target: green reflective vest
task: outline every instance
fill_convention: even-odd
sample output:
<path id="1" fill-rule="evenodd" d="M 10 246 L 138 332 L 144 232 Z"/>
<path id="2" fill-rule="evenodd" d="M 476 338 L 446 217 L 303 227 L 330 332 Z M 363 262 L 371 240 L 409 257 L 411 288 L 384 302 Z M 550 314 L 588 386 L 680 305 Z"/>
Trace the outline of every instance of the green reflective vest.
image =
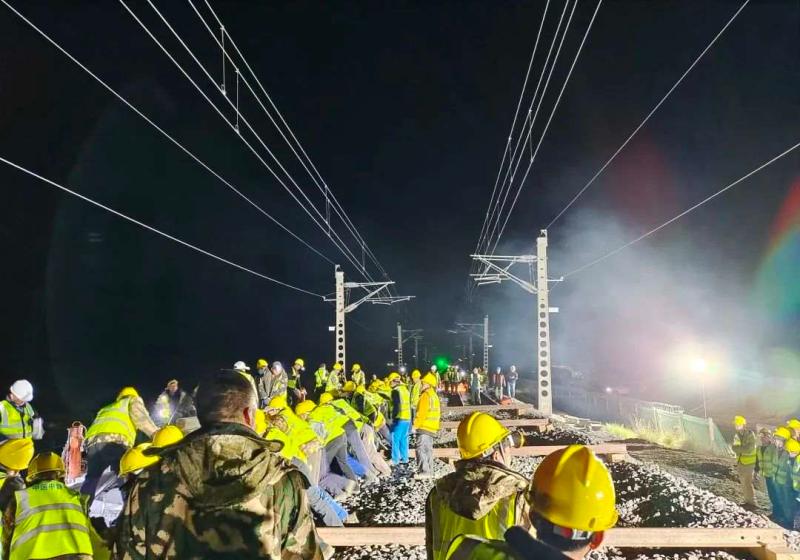
<path id="1" fill-rule="evenodd" d="M 345 399 L 340 398 L 332 401 L 329 404 L 343 414 L 353 421 L 357 428 L 357 429 L 361 430 L 365 422 L 368 421 L 363 415 L 349 404 Z"/>
<path id="2" fill-rule="evenodd" d="M 411 420 L 411 414 L 410 395 L 407 386 L 401 384 L 393 388 L 393 393 L 396 392 L 399 394 L 399 410 L 393 410 L 393 418 L 397 420 Z"/>
<path id="3" fill-rule="evenodd" d="M 416 409 L 420 398 L 421 390 L 421 381 L 417 381 L 412 384 L 410 392 L 410 401 L 412 408 Z"/>
<path id="4" fill-rule="evenodd" d="M 291 437 L 279 429 L 271 426 L 264 435 L 264 439 L 283 442 L 283 446 L 278 454 L 285 459 L 290 462 L 294 459 L 297 459 L 305 463 L 307 459 L 304 453 L 299 448 Z"/>
<path id="5" fill-rule="evenodd" d="M 772 444 L 764 446 L 759 446 L 757 453 L 757 460 L 759 471 L 764 478 L 774 478 L 777 467 L 776 461 L 778 449 Z"/>
<path id="6" fill-rule="evenodd" d="M 328 371 L 321 368 L 315 371 L 315 388 L 319 390 L 326 386 L 327 382 L 328 375 Z"/>
<path id="7" fill-rule="evenodd" d="M 300 448 L 310 442 L 321 439 L 308 423 L 299 417 L 288 408 L 281 411 L 281 416 L 287 423 L 288 428 L 287 435 L 292 438 L 296 445 Z"/>
<path id="8" fill-rule="evenodd" d="M 737 431 L 734 435 L 732 447 L 737 456 L 737 463 L 744 465 L 752 465 L 756 463 L 757 457 L 757 446 L 755 433 L 751 430 L 745 428 L 742 432 Z"/>
<path id="9" fill-rule="evenodd" d="M 86 504 L 79 493 L 68 488 L 61 481 L 41 481 L 26 489 L 15 492 L 16 507 L 15 527 L 11 542 L 10 560 L 26 560 L 34 558 L 48 558 L 78 554 L 93 555 Z"/>
<path id="10" fill-rule="evenodd" d="M 775 484 L 779 487 L 790 484 L 794 459 L 789 456 L 784 449 L 778 451 L 776 462 L 776 469 L 774 479 Z"/>
<path id="11" fill-rule="evenodd" d="M 27 402 L 22 408 L 22 412 L 12 403 L 5 399 L 0 402 L 0 433 L 8 439 L 30 438 L 32 434 L 32 421 L 35 413 L 31 405 Z"/>
<path id="12" fill-rule="evenodd" d="M 325 429 L 326 435 L 324 442 L 326 445 L 338 437 L 344 434 L 344 425 L 350 421 L 348 417 L 342 414 L 334 408 L 326 404 L 315 408 L 308 414 L 311 421 L 317 422 L 323 425 Z"/>
<path id="13" fill-rule="evenodd" d="M 432 560 L 443 560 L 447 558 L 448 548 L 452 540 L 460 535 L 469 534 L 491 539 L 502 539 L 506 530 L 516 524 L 517 494 L 513 494 L 498 501 L 492 509 L 484 516 L 476 520 L 470 519 L 457 514 L 450 509 L 444 501 L 439 498 L 438 492 L 434 489 L 429 496 L 429 511 L 431 515 L 431 542 L 426 544 L 432 552 Z"/>
<path id="14" fill-rule="evenodd" d="M 134 445 L 136 436 L 136 428 L 130 416 L 129 408 L 132 397 L 124 397 L 100 409 L 95 419 L 85 434 L 88 441 L 96 435 L 111 433 L 123 435 L 129 448 Z"/>
<path id="15" fill-rule="evenodd" d="M 362 385 L 360 386 L 365 386 L 365 374 L 363 370 L 359 370 L 351 373 L 351 379 L 356 386 Z"/>
<path id="16" fill-rule="evenodd" d="M 447 560 L 516 560 L 519 558 L 512 551 L 506 542 L 501 540 L 486 540 L 474 535 L 458 535 L 450 544 L 444 558 Z"/>

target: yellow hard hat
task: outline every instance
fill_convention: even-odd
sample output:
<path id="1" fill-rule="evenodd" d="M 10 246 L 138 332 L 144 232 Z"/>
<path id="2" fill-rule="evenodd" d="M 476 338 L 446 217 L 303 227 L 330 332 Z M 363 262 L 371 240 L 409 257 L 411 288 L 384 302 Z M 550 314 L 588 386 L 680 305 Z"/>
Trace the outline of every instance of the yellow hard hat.
<path id="1" fill-rule="evenodd" d="M 342 370 L 342 366 L 340 363 L 336 362 L 333 366 L 333 370 L 337 371 L 341 371 Z"/>
<path id="2" fill-rule="evenodd" d="M 138 392 L 134 387 L 127 386 L 120 391 L 117 396 L 117 400 L 126 397 L 140 397 Z"/>
<path id="3" fill-rule="evenodd" d="M 355 389 L 355 392 L 359 394 L 363 394 L 365 393 L 367 389 L 362 385 L 358 385 Z"/>
<path id="4" fill-rule="evenodd" d="M 168 446 L 176 443 L 182 440 L 184 436 L 183 432 L 176 426 L 172 425 L 166 425 L 159 429 L 153 434 L 152 443 L 153 447 L 157 447 L 159 448 Z"/>
<path id="5" fill-rule="evenodd" d="M 268 426 L 266 418 L 266 412 L 262 409 L 256 409 L 255 415 L 254 430 L 257 434 L 263 437 L 267 430 Z"/>
<path id="6" fill-rule="evenodd" d="M 788 439 L 784 447 L 787 453 L 793 453 L 797 454 L 800 453 L 800 442 L 794 439 Z"/>
<path id="7" fill-rule="evenodd" d="M 735 415 L 733 422 L 735 426 L 745 426 L 746 424 L 746 420 L 743 416 L 737 415 L 736 417 Z"/>
<path id="8" fill-rule="evenodd" d="M 7 440 L 0 446 L 0 465 L 10 470 L 19 471 L 23 470 L 27 468 L 34 454 L 34 445 L 32 439 L 28 438 L 19 438 Z"/>
<path id="9" fill-rule="evenodd" d="M 297 358 L 294 363 L 296 365 L 300 365 L 301 367 L 305 367 L 305 364 L 303 359 L 301 358 Z"/>
<path id="10" fill-rule="evenodd" d="M 310 413 L 312 411 L 316 408 L 316 404 L 311 400 L 304 400 L 297 404 L 295 408 L 295 413 L 300 416 Z"/>
<path id="11" fill-rule="evenodd" d="M 257 368 L 265 368 L 269 365 L 268 364 L 267 360 L 266 360 L 262 358 L 258 359 L 256 364 Z"/>
<path id="12" fill-rule="evenodd" d="M 62 477 L 65 473 L 65 466 L 61 457 L 57 454 L 53 452 L 43 452 L 36 455 L 31 461 L 28 468 L 28 473 L 26 479 L 29 483 L 35 481 L 40 474 L 48 472 L 58 472 Z"/>
<path id="13" fill-rule="evenodd" d="M 401 377 L 399 373 L 395 372 L 391 372 L 386 378 L 385 380 L 388 384 L 395 380 L 401 380 Z"/>
<path id="14" fill-rule="evenodd" d="M 269 402 L 269 408 L 280 409 L 282 410 L 288 407 L 288 403 L 286 397 L 282 395 L 275 395 Z"/>
<path id="15" fill-rule="evenodd" d="M 415 369 L 416 370 L 413 370 L 411 374 L 411 378 L 414 380 L 417 380 L 421 378 L 421 373 L 419 370 Z"/>
<path id="16" fill-rule="evenodd" d="M 356 390 L 356 386 L 354 382 L 352 381 L 347 381 L 344 385 L 342 389 L 344 392 L 351 393 L 355 391 Z"/>
<path id="17" fill-rule="evenodd" d="M 796 419 L 797 418 L 792 418 L 787 422 L 786 426 L 791 429 L 796 430 L 800 430 L 800 420 Z"/>
<path id="18" fill-rule="evenodd" d="M 533 511 L 556 526 L 575 530 L 593 532 L 605 531 L 616 524 L 618 516 L 615 506 L 615 490 L 609 471 L 590 449 L 582 445 L 573 445 L 549 454 L 538 467 L 530 484 L 526 497 Z"/>
<path id="19" fill-rule="evenodd" d="M 355 362 L 352 366 L 351 370 L 355 372 L 355 371 L 359 371 L 361 368 L 360 364 L 356 363 Z"/>
<path id="20" fill-rule="evenodd" d="M 788 428 L 781 426 L 775 430 L 774 435 L 774 436 L 782 438 L 787 440 L 791 438 L 791 433 Z"/>
<path id="21" fill-rule="evenodd" d="M 325 392 L 320 395 L 319 400 L 319 404 L 321 405 L 325 404 L 334 400 L 333 395 L 329 392 Z"/>
<path id="22" fill-rule="evenodd" d="M 143 443 L 127 450 L 120 459 L 119 474 L 124 476 L 128 474 L 145 468 L 154 464 L 158 463 L 159 459 L 158 455 L 146 455 L 142 452 L 151 447 L 151 443 Z"/>
<path id="23" fill-rule="evenodd" d="M 427 373 L 422 377 L 421 382 L 430 386 L 431 387 L 435 388 L 437 386 L 437 382 L 436 377 L 435 375 L 431 373 Z"/>
<path id="24" fill-rule="evenodd" d="M 462 459 L 470 459 L 481 456 L 509 436 L 511 432 L 490 415 L 479 412 L 474 412 L 460 422 L 457 432 L 457 438 L 458 448 Z"/>

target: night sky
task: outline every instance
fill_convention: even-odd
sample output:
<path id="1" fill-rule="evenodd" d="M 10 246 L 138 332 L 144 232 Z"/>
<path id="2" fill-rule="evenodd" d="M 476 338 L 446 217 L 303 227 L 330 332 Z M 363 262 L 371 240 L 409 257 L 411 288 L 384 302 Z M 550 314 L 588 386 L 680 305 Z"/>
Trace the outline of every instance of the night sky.
<path id="1" fill-rule="evenodd" d="M 410 304 L 359 307 L 348 326 L 348 358 L 382 374 L 393 357 L 395 322 L 424 330 L 429 353 L 458 357 L 465 340 L 447 333 L 455 321 L 479 322 L 489 312 L 495 334 L 493 363 L 531 365 L 535 334 L 531 323 L 534 300 L 511 285 L 484 287 L 470 304 L 465 297 L 467 275 L 545 2 L 216 2 L 212 4 L 283 115 L 401 293 L 417 296 Z M 158 237 L 3 165 L 1 169 L 0 247 L 3 257 L 0 345 L 2 384 L 24 375 L 34 381 L 43 402 L 61 402 L 70 413 L 85 414 L 126 383 L 153 395 L 172 376 L 189 382 L 204 372 L 245 361 L 305 358 L 310 368 L 333 358 L 333 305 L 259 279 Z M 789 375 L 768 358 L 778 349 L 800 368 L 799 215 L 787 207 L 800 180 L 800 159 L 795 152 L 642 244 L 554 288 L 554 362 L 646 388 L 660 366 L 658 352 L 686 334 L 745 350 L 734 358 L 765 375 Z M 319 294 L 333 293 L 333 265 L 299 244 L 166 140 L 10 11 L 0 5 L 0 155 L 226 259 Z M 752 2 L 608 170 L 551 231 L 551 275 L 558 276 L 661 223 L 800 141 L 800 3 Z M 529 253 L 537 234 L 610 156 L 739 7 L 739 2 L 604 2 L 497 252 Z M 253 200 L 358 280 L 356 271 L 118 3 L 10 2 L 34 23 Z M 217 80 L 221 79 L 221 53 L 186 2 L 158 2 L 158 7 Z M 240 109 L 319 208 L 322 198 L 251 97 L 241 92 Z M 128 4 L 215 101 L 222 100 L 145 1 Z M 580 1 L 551 90 L 557 92 L 597 3 Z M 360 259 L 361 250 L 339 222 L 332 223 Z M 783 260 L 770 268 L 767 256 L 783 247 Z M 554 0 L 548 19 L 564 7 Z M 228 65 L 227 90 L 235 88 Z M 555 95 L 542 104 L 548 115 Z"/>

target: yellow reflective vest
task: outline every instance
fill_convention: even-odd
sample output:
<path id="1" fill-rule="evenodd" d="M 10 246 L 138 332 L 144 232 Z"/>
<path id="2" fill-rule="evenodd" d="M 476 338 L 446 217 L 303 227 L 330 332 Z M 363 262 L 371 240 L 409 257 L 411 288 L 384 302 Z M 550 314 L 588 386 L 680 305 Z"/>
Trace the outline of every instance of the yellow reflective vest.
<path id="1" fill-rule="evenodd" d="M 82 554 L 92 556 L 93 552 L 86 504 L 79 492 L 69 489 L 61 481 L 41 481 L 26 489 L 15 492 L 16 507 L 15 527 L 11 542 L 10 560 L 28 560 L 34 558 L 52 558 L 61 556 Z"/>
<path id="2" fill-rule="evenodd" d="M 338 437 L 345 433 L 344 426 L 350 419 L 346 416 L 342 414 L 334 408 L 327 404 L 314 408 L 309 414 L 309 420 L 322 424 L 325 428 L 326 436 L 324 442 L 326 445 Z"/>
<path id="3" fill-rule="evenodd" d="M 429 493 L 427 509 L 431 517 L 430 541 L 426 545 L 431 552 L 433 560 L 445 560 L 448 556 L 448 548 L 452 540 L 461 535 L 476 535 L 490 539 L 502 539 L 506 530 L 516 524 L 517 501 L 520 495 L 516 493 L 498 501 L 492 509 L 484 516 L 476 520 L 461 516 L 452 511 L 439 497 L 435 488 Z"/>
<path id="4" fill-rule="evenodd" d="M 393 388 L 392 393 L 393 393 L 392 398 L 394 404 L 394 394 L 396 391 L 399 395 L 399 410 L 393 410 L 393 418 L 396 420 L 411 420 L 410 395 L 407 386 L 401 384 Z"/>
<path id="5" fill-rule="evenodd" d="M 110 433 L 119 434 L 124 437 L 128 447 L 134 446 L 136 435 L 136 428 L 130 415 L 129 408 L 132 397 L 124 397 L 100 409 L 93 422 L 86 433 L 86 439 L 87 441 L 97 435 Z"/>
<path id="6" fill-rule="evenodd" d="M 757 459 L 757 445 L 755 433 L 751 430 L 746 428 L 743 430 L 735 432 L 733 439 L 732 448 L 737 457 L 737 463 L 744 465 L 752 465 L 756 463 Z"/>
<path id="7" fill-rule="evenodd" d="M 0 433 L 8 439 L 31 438 L 33 428 L 32 423 L 35 413 L 31 405 L 27 402 L 22 408 L 22 412 L 12 403 L 5 399 L 0 402 Z"/>
<path id="8" fill-rule="evenodd" d="M 410 396 L 410 403 L 414 410 L 416 410 L 420 398 L 421 388 L 421 381 L 416 381 L 411 385 Z"/>
<path id="9" fill-rule="evenodd" d="M 339 398 L 332 401 L 329 404 L 341 413 L 345 415 L 354 422 L 358 430 L 361 430 L 365 422 L 368 421 L 361 413 L 354 408 L 344 399 Z"/>
<path id="10" fill-rule="evenodd" d="M 439 398 L 434 389 L 429 387 L 421 394 L 414 420 L 413 428 L 431 432 L 438 432 L 440 428 L 440 415 L 441 415 Z"/>
<path id="11" fill-rule="evenodd" d="M 365 374 L 363 370 L 358 370 L 360 371 L 352 372 L 351 376 L 351 380 L 353 381 L 356 386 L 365 386 Z"/>

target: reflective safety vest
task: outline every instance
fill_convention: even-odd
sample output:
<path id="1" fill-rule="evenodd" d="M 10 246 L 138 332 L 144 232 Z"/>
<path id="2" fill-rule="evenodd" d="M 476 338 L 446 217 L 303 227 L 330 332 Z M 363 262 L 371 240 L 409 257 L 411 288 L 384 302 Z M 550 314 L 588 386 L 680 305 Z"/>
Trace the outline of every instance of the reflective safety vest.
<path id="1" fill-rule="evenodd" d="M 416 414 L 414 424 L 415 428 L 431 432 L 438 432 L 440 428 L 440 401 L 434 389 L 429 387 L 421 395 Z"/>
<path id="2" fill-rule="evenodd" d="M 364 423 L 369 421 L 361 413 L 354 408 L 344 399 L 339 398 L 334 400 L 329 403 L 330 405 L 353 421 L 359 431 L 363 427 Z"/>
<path id="3" fill-rule="evenodd" d="M 29 438 L 32 436 L 33 427 L 32 423 L 35 413 L 32 406 L 27 402 L 22 408 L 22 412 L 12 403 L 6 399 L 0 401 L 0 433 L 8 439 Z"/>
<path id="4" fill-rule="evenodd" d="M 309 413 L 309 419 L 323 425 L 326 432 L 326 437 L 324 442 L 326 445 L 338 437 L 345 433 L 344 426 L 349 421 L 349 417 L 342 414 L 334 408 L 326 404 L 315 408 Z"/>
<path id="5" fill-rule="evenodd" d="M 445 560 L 451 540 L 462 534 L 475 535 L 490 539 L 502 539 L 506 530 L 516 524 L 516 510 L 518 494 L 514 493 L 506 498 L 499 500 L 487 514 L 476 520 L 470 519 L 457 514 L 450 509 L 444 501 L 439 498 L 438 493 L 434 488 L 429 497 L 429 506 L 432 518 L 431 523 L 431 542 L 427 544 L 432 552 L 433 560 Z"/>
<path id="6" fill-rule="evenodd" d="M 328 374 L 327 370 L 321 368 L 315 371 L 315 389 L 321 389 L 325 386 L 327 382 Z"/>
<path id="7" fill-rule="evenodd" d="M 397 420 L 410 420 L 411 416 L 410 407 L 410 396 L 408 388 L 405 385 L 401 384 L 393 388 L 392 393 L 397 392 L 399 395 L 399 401 L 400 403 L 399 410 L 393 410 L 393 418 Z"/>
<path id="8" fill-rule="evenodd" d="M 268 440 L 279 441 L 283 443 L 283 448 L 277 453 L 282 457 L 288 461 L 292 461 L 293 459 L 297 459 L 304 463 L 308 462 L 305 452 L 301 451 L 292 437 L 275 427 L 270 427 L 264 435 L 264 439 Z"/>
<path id="9" fill-rule="evenodd" d="M 333 370 L 328 373 L 327 380 L 325 384 L 325 392 L 331 392 L 338 391 L 341 387 L 340 375 L 337 371 Z"/>
<path id="10" fill-rule="evenodd" d="M 287 434 L 295 443 L 300 449 L 309 442 L 321 440 L 320 438 L 307 422 L 302 419 L 289 409 L 286 409 L 281 412 L 281 416 L 287 423 L 288 429 Z"/>
<path id="11" fill-rule="evenodd" d="M 298 384 L 299 376 L 300 374 L 293 369 L 290 369 L 287 373 L 288 377 L 288 381 L 287 383 L 288 387 L 292 389 L 296 389 Z"/>
<path id="12" fill-rule="evenodd" d="M 751 430 L 746 429 L 740 432 L 738 431 L 734 434 L 732 446 L 741 448 L 746 445 L 747 448 L 737 452 L 737 463 L 744 465 L 752 465 L 756 463 L 757 457 L 757 447 L 755 435 Z"/>
<path id="13" fill-rule="evenodd" d="M 776 462 L 776 469 L 774 479 L 775 484 L 781 487 L 790 483 L 791 481 L 792 466 L 795 460 L 789 456 L 784 449 L 778 450 L 778 451 Z"/>
<path id="14" fill-rule="evenodd" d="M 517 560 L 519 556 L 516 556 L 505 541 L 497 540 L 489 541 L 473 535 L 458 535 L 450 544 L 446 553 L 443 557 L 446 560 Z"/>
<path id="15" fill-rule="evenodd" d="M 759 471 L 764 478 L 770 478 L 774 477 L 777 466 L 776 462 L 778 449 L 773 444 L 763 446 L 759 446 L 757 450 L 757 460 Z"/>
<path id="16" fill-rule="evenodd" d="M 352 372 L 351 378 L 356 386 L 362 385 L 363 387 L 365 384 L 365 374 L 363 370 L 360 370 L 356 372 Z"/>
<path id="17" fill-rule="evenodd" d="M 792 482 L 792 486 L 795 492 L 800 491 L 800 456 L 796 456 L 792 461 L 792 471 L 791 476 Z"/>
<path id="18" fill-rule="evenodd" d="M 95 436 L 108 433 L 119 434 L 124 437 L 128 447 L 134 446 L 136 435 L 136 428 L 130 416 L 129 408 L 132 397 L 124 397 L 100 409 L 95 419 L 89 428 L 86 433 L 86 440 L 90 440 Z"/>
<path id="19" fill-rule="evenodd" d="M 410 392 L 410 403 L 413 408 L 416 409 L 420 398 L 421 386 L 421 382 L 417 381 L 412 384 Z"/>
<path id="20" fill-rule="evenodd" d="M 16 506 L 15 526 L 11 542 L 10 556 L 11 560 L 27 560 L 33 558 L 51 558 L 69 555 L 85 554 L 91 557 L 93 553 L 86 505 L 79 492 L 69 489 L 61 481 L 41 481 L 26 489 L 15 492 Z"/>

